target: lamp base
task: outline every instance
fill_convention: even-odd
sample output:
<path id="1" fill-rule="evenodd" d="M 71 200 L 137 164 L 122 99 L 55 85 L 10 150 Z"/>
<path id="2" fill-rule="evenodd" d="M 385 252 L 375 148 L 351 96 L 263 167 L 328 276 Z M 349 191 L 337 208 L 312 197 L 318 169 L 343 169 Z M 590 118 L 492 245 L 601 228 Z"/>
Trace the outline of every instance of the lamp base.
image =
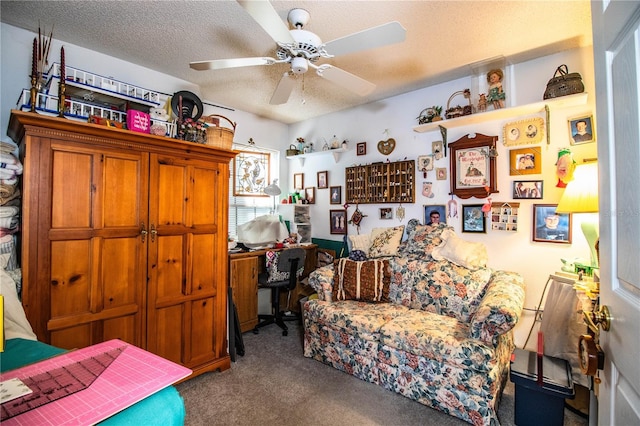
<path id="1" fill-rule="evenodd" d="M 581 224 L 581 228 L 587 242 L 590 250 L 591 262 L 591 266 L 597 268 L 599 264 L 598 259 L 596 252 L 595 246 L 599 236 L 599 225 L 597 220 L 591 222 L 589 221 L 583 221 Z"/>

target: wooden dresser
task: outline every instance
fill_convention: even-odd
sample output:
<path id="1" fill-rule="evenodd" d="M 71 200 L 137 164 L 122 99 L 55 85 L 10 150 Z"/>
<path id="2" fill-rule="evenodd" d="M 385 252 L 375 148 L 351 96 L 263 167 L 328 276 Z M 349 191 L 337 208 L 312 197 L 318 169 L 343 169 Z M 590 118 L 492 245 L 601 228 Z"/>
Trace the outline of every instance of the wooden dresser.
<path id="1" fill-rule="evenodd" d="M 20 156 L 24 166 L 21 247 L 21 264 L 23 275 L 22 301 L 28 318 L 39 340 L 67 349 L 83 347 L 114 338 L 121 339 L 192 369 L 195 376 L 206 371 L 230 368 L 230 360 L 227 349 L 227 243 L 229 163 L 236 152 L 171 139 L 13 110 L 7 134 L 20 146 Z"/>

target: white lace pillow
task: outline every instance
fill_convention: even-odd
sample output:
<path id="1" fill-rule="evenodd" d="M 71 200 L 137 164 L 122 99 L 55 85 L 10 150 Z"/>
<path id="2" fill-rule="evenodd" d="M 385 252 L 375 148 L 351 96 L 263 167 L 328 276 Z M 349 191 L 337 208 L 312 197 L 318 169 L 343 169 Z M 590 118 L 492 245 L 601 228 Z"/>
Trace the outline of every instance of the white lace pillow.
<path id="1" fill-rule="evenodd" d="M 470 242 L 460 239 L 453 230 L 447 229 L 442 232 L 441 239 L 444 241 L 432 251 L 432 257 L 436 260 L 441 260 L 445 259 L 449 261 L 472 270 L 486 267 L 488 257 L 486 247 L 483 243 Z"/>
<path id="2" fill-rule="evenodd" d="M 387 228 L 374 228 L 371 233 L 371 244 L 369 250 L 369 258 L 388 256 L 396 256 L 404 231 L 404 225 Z"/>
<path id="3" fill-rule="evenodd" d="M 360 235 L 348 235 L 351 243 L 351 247 L 350 251 L 359 250 L 363 251 L 367 255 L 368 255 L 370 247 L 371 242 L 369 234 L 364 234 Z"/>

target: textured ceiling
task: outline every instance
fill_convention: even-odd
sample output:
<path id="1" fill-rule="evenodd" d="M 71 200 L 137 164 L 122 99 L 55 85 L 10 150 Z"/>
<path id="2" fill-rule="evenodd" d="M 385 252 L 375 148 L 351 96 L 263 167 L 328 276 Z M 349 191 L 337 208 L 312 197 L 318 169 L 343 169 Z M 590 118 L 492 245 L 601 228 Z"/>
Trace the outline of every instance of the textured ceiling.
<path id="1" fill-rule="evenodd" d="M 469 64 L 501 56 L 514 63 L 576 47 L 592 45 L 590 4 L 588 0 L 562 1 L 298 1 L 272 1 L 273 5 L 285 23 L 288 10 L 298 7 L 310 11 L 311 19 L 305 29 L 314 32 L 325 42 L 391 21 L 399 21 L 407 31 L 406 42 L 320 61 L 341 68 L 376 84 L 376 91 L 365 97 L 359 97 L 319 77 L 310 69 L 297 84 L 287 104 L 274 106 L 268 103 L 281 76 L 288 68 L 288 64 L 281 64 L 210 71 L 196 71 L 189 68 L 190 61 L 263 56 L 274 57 L 275 43 L 237 2 L 233 1 L 2 1 L 0 15 L 2 22 L 36 32 L 39 24 L 48 29 L 55 25 L 54 38 L 96 51 L 198 84 L 201 88 L 200 96 L 205 100 L 287 123 L 293 123 L 472 74 Z"/>

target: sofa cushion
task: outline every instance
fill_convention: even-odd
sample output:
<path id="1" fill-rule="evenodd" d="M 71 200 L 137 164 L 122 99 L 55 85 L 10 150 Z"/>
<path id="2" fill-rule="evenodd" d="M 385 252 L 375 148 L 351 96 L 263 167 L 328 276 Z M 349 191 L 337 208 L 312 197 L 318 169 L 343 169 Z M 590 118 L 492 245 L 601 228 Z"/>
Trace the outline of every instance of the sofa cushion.
<path id="1" fill-rule="evenodd" d="M 472 270 L 486 267 L 488 259 L 487 251 L 486 247 L 483 243 L 466 241 L 458 237 L 453 230 L 447 229 L 442 232 L 441 239 L 444 241 L 432 251 L 432 257 L 436 260 L 448 260 L 459 265 Z"/>
<path id="2" fill-rule="evenodd" d="M 392 270 L 392 282 L 390 288 L 390 301 L 412 308 L 449 316 L 464 322 L 468 322 L 479 306 L 492 273 L 491 269 L 483 268 L 473 271 L 445 260 L 439 261 L 397 257 L 390 260 L 390 266 Z"/>
<path id="3" fill-rule="evenodd" d="M 332 300 L 358 300 L 370 302 L 388 302 L 389 298 L 390 272 L 389 263 L 388 259 L 375 259 L 364 261 L 356 261 L 346 258 L 342 258 L 335 261 L 334 270 L 334 280 L 332 292 Z"/>
<path id="4" fill-rule="evenodd" d="M 442 243 L 441 235 L 444 230 L 453 228 L 443 223 L 435 225 L 417 225 L 407 234 L 407 239 L 403 242 L 398 251 L 398 256 L 405 256 L 423 258 L 431 256 L 433 249 Z"/>
<path id="5" fill-rule="evenodd" d="M 374 228 L 371 233 L 371 241 L 368 256 L 372 258 L 388 256 L 397 256 L 399 245 L 400 245 L 404 230 L 404 225 L 386 228 Z"/>
<path id="6" fill-rule="evenodd" d="M 370 235 L 368 234 L 360 234 L 356 235 L 349 235 L 349 240 L 351 244 L 350 251 L 359 250 L 363 251 L 367 256 L 369 251 L 371 242 Z"/>
<path id="7" fill-rule="evenodd" d="M 355 334 L 367 340 L 379 340 L 379 331 L 381 327 L 392 319 L 410 310 L 403 306 L 386 303 L 375 304 L 355 301 L 341 301 L 329 302 L 317 300 L 311 300 L 305 304 L 305 323 L 312 322 L 351 334 Z"/>
<path id="8" fill-rule="evenodd" d="M 456 365 L 478 371 L 490 371 L 495 365 L 496 361 L 494 348 L 485 344 L 480 340 L 469 338 L 469 325 L 454 318 L 413 309 L 391 319 L 380 328 L 380 342 L 384 345 L 446 364 Z"/>

